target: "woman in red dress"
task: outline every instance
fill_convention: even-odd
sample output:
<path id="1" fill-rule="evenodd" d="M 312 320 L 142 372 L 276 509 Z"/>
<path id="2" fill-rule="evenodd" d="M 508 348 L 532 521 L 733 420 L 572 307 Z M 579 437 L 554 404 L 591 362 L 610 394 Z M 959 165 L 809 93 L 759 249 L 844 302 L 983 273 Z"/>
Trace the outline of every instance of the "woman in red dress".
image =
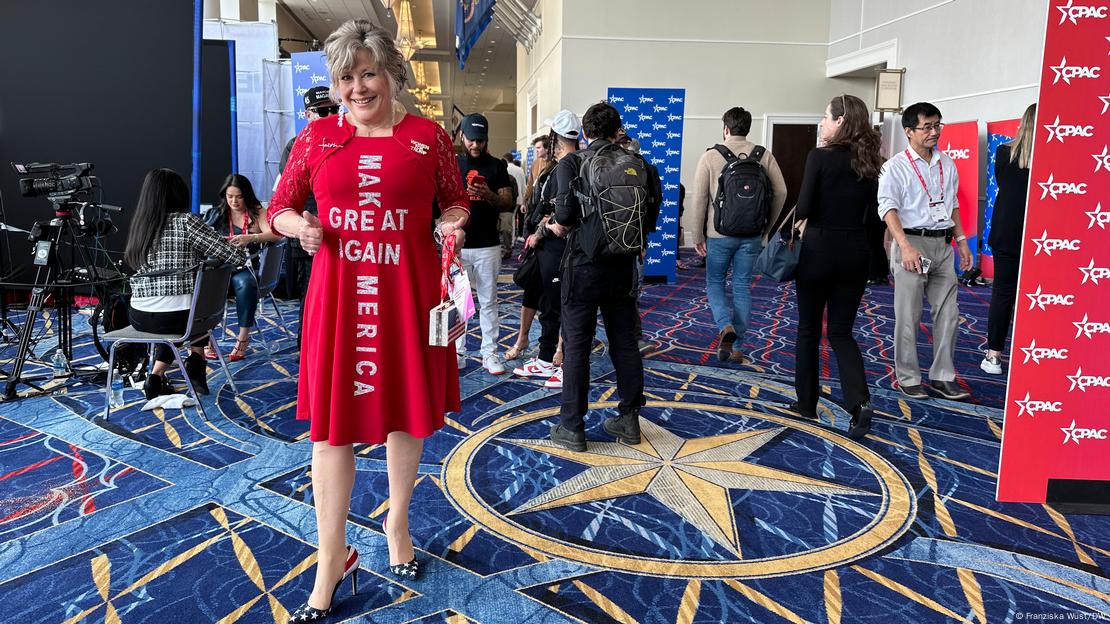
<path id="1" fill-rule="evenodd" d="M 305 307 L 296 417 L 310 420 L 310 437 L 313 442 L 312 487 L 319 534 L 319 550 L 315 584 L 308 601 L 293 616 L 295 623 L 325 619 L 339 584 L 358 569 L 358 554 L 346 545 L 345 528 L 354 477 L 353 443 L 386 444 L 390 507 L 383 527 L 389 548 L 390 572 L 405 579 L 414 579 L 419 570 L 409 532 L 408 511 L 424 439 L 443 426 L 445 412 L 459 410 L 459 384 L 454 347 L 429 347 L 429 311 L 439 303 L 441 266 L 431 231 L 455 236 L 460 249 L 469 204 L 448 134 L 434 122 L 406 114 L 396 100 L 407 78 L 402 57 L 388 33 L 365 20 L 351 20 L 335 30 L 325 44 L 334 98 L 350 112 L 313 121 L 298 135 L 268 212 L 273 231 L 297 237 L 305 250 L 315 255 Z M 302 212 L 303 202 L 310 190 L 316 198 L 320 216 Z M 438 225 L 434 223 L 433 199 L 443 212 Z"/>

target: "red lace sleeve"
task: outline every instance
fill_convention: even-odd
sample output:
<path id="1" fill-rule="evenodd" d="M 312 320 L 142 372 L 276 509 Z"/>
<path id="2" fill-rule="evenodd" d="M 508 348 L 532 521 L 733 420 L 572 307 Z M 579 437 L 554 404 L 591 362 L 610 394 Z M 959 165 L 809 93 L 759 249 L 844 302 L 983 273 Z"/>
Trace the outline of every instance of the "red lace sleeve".
<path id="1" fill-rule="evenodd" d="M 463 183 L 450 137 L 443 128 L 437 126 L 435 151 L 436 155 L 436 192 L 441 214 L 453 208 L 459 208 L 469 213 L 469 199 Z"/>
<path id="2" fill-rule="evenodd" d="M 284 170 L 270 201 L 267 212 L 267 220 L 273 233 L 285 235 L 275 227 L 275 218 L 285 212 L 292 210 L 298 213 L 302 212 L 305 201 L 311 191 L 311 179 L 308 161 L 310 149 L 315 141 L 313 123 L 309 123 L 302 131 L 295 140 Z"/>

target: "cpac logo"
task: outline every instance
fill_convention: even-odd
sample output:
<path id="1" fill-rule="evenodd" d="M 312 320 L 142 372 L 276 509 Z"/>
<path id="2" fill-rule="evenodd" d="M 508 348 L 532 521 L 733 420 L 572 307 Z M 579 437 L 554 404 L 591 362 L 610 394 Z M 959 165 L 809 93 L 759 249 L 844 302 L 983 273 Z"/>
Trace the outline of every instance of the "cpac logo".
<path id="1" fill-rule="evenodd" d="M 661 236 L 663 240 L 674 240 L 676 237 L 676 235 L 672 233 L 665 233 Z"/>
<path id="2" fill-rule="evenodd" d="M 664 172 L 668 174 L 673 173 L 679 173 L 679 169 L 678 167 L 670 166 L 666 166 Z"/>
<path id="3" fill-rule="evenodd" d="M 1034 307 L 1038 307 L 1042 310 L 1046 310 L 1046 306 L 1052 305 L 1055 306 L 1070 306 L 1074 305 L 1074 295 L 1065 295 L 1049 293 L 1042 293 L 1042 287 L 1039 285 L 1034 293 L 1027 293 L 1026 295 L 1031 301 L 1029 309 L 1031 311 Z"/>
<path id="4" fill-rule="evenodd" d="M 309 79 L 314 83 L 323 83 L 327 81 L 326 76 L 313 74 Z"/>
<path id="5" fill-rule="evenodd" d="M 665 106 L 659 105 L 654 105 L 653 108 L 653 112 L 663 112 L 667 110 Z"/>
<path id="6" fill-rule="evenodd" d="M 1068 0 L 1068 4 L 1055 7 L 1061 14 L 1059 25 L 1063 25 L 1065 21 L 1070 21 L 1074 25 L 1078 24 L 1077 20 L 1083 18 L 1089 18 L 1102 19 L 1107 17 L 1107 7 L 1103 6 L 1089 6 L 1079 5 L 1073 6 L 1073 0 Z"/>
<path id="7" fill-rule="evenodd" d="M 1087 195 L 1087 183 L 1061 182 L 1054 182 L 1054 176 L 1051 172 L 1047 181 L 1037 183 L 1042 189 L 1042 200 L 1049 196 L 1055 201 L 1058 195 Z"/>
<path id="8" fill-rule="evenodd" d="M 668 156 L 676 156 L 680 155 L 680 150 L 675 150 L 669 149 L 665 151 L 665 155 Z"/>
<path id="9" fill-rule="evenodd" d="M 661 203 L 663 207 L 677 207 L 677 201 L 673 200 L 665 200 Z"/>
<path id="10" fill-rule="evenodd" d="M 654 140 L 650 143 L 652 147 L 662 147 L 666 145 L 665 141 Z"/>
<path id="11" fill-rule="evenodd" d="M 610 102 L 622 103 L 624 102 L 624 98 L 620 96 L 614 96 L 610 98 L 609 97 Z"/>
<path id="12" fill-rule="evenodd" d="M 1102 110 L 1100 114 L 1105 114 L 1110 106 L 1110 94 L 1104 96 L 1097 96 L 1100 101 L 1102 102 L 1103 106 Z"/>
<path id="13" fill-rule="evenodd" d="M 652 249 L 661 247 L 661 243 L 653 241 L 648 244 L 649 249 Z"/>
<path id="14" fill-rule="evenodd" d="M 1066 435 L 1062 444 L 1066 444 L 1071 441 L 1078 445 L 1082 439 L 1088 439 L 1107 440 L 1107 429 L 1077 428 L 1075 420 L 1073 419 L 1070 426 L 1059 429 Z"/>
<path id="15" fill-rule="evenodd" d="M 654 130 L 658 130 L 665 129 L 666 125 L 662 123 L 653 123 L 652 125 L 652 129 Z"/>
<path id="16" fill-rule="evenodd" d="M 1066 57 L 1062 57 L 1060 64 L 1057 66 L 1048 66 L 1052 69 L 1056 76 L 1053 82 L 1055 86 L 1062 78 L 1065 83 L 1071 85 L 1071 78 L 1097 79 L 1100 78 L 1101 67 L 1097 66 L 1071 66 L 1067 65 Z"/>
<path id="17" fill-rule="evenodd" d="M 667 132 L 666 137 L 666 138 L 670 139 L 679 138 L 681 137 L 681 134 L 677 132 Z"/>
<path id="18" fill-rule="evenodd" d="M 1088 321 L 1088 314 L 1085 313 L 1083 319 L 1072 324 L 1077 328 L 1077 332 L 1074 338 L 1078 338 L 1084 334 L 1087 338 L 1091 338 L 1096 334 L 1110 334 L 1110 323 L 1093 321 Z"/>
<path id="19" fill-rule="evenodd" d="M 648 114 L 640 114 L 638 117 L 638 121 L 650 121 L 652 118 L 652 116 Z"/>
<path id="20" fill-rule="evenodd" d="M 678 190 L 678 186 L 677 184 L 669 183 L 665 183 L 667 184 L 663 184 L 663 190 Z"/>
<path id="21" fill-rule="evenodd" d="M 675 250 L 673 249 L 666 249 L 661 252 L 661 255 L 664 257 L 674 256 L 675 254 Z"/>
<path id="22" fill-rule="evenodd" d="M 1104 267 L 1094 267 L 1094 260 L 1092 259 L 1087 267 L 1077 267 L 1084 275 L 1084 277 L 1081 284 L 1086 284 L 1088 280 L 1098 286 L 1100 279 L 1110 279 L 1110 268 Z"/>
<path id="23" fill-rule="evenodd" d="M 1080 248 L 1081 241 L 1077 239 L 1053 239 L 1049 238 L 1045 229 L 1040 238 L 1031 240 L 1037 247 L 1034 256 L 1038 255 L 1043 251 L 1047 256 L 1051 256 L 1053 251 L 1061 250 L 1072 251 L 1078 251 Z"/>
<path id="24" fill-rule="evenodd" d="M 638 125 L 637 125 L 633 123 L 629 123 L 624 125 L 625 129 L 628 130 L 634 130 L 638 128 Z"/>
<path id="25" fill-rule="evenodd" d="M 948 148 L 942 151 L 953 160 L 966 160 L 970 159 L 970 148 L 960 149 L 953 149 L 949 141 Z"/>
<path id="26" fill-rule="evenodd" d="M 1065 377 L 1072 383 L 1068 391 L 1071 392 L 1078 388 L 1084 393 L 1088 387 L 1093 387 L 1110 388 L 1110 376 L 1083 375 L 1081 367 L 1079 367 L 1074 375 Z"/>
<path id="27" fill-rule="evenodd" d="M 1093 211 L 1084 213 L 1090 218 L 1088 229 L 1092 229 L 1097 224 L 1102 229 L 1106 229 L 1106 225 L 1110 222 L 1110 212 L 1105 212 L 1101 211 L 1101 203 L 1098 203 Z"/>
<path id="28" fill-rule="evenodd" d="M 1035 339 L 1033 339 L 1029 346 L 1021 349 L 1025 354 L 1025 358 L 1022 364 L 1028 363 L 1031 358 L 1034 363 L 1039 365 L 1042 358 L 1048 360 L 1068 360 L 1068 349 L 1065 348 L 1061 349 L 1055 348 L 1037 347 Z"/>
<path id="29" fill-rule="evenodd" d="M 1105 145 L 1101 153 L 1091 155 L 1096 162 L 1096 166 L 1093 172 L 1097 172 L 1101 169 L 1110 172 L 1110 146 Z"/>
<path id="30" fill-rule="evenodd" d="M 635 112 L 639 112 L 639 110 L 638 106 L 629 105 L 623 108 L 625 113 Z"/>
<path id="31" fill-rule="evenodd" d="M 683 98 L 681 97 L 674 96 L 670 96 L 668 100 L 668 102 L 673 104 L 675 103 L 679 103 L 683 102 Z"/>
<path id="32" fill-rule="evenodd" d="M 651 257 L 646 259 L 646 263 L 649 265 L 660 264 L 662 262 L 660 258 Z"/>
<path id="33" fill-rule="evenodd" d="M 662 158 L 651 158 L 651 163 L 657 167 L 661 165 L 665 162 Z M 649 151 L 644 153 L 646 153 L 650 155 Z"/>
<path id="34" fill-rule="evenodd" d="M 294 64 L 294 72 L 299 73 L 306 71 L 310 69 L 309 65 L 300 63 Z"/>
<path id="35" fill-rule="evenodd" d="M 308 89 L 303 87 L 299 87 L 295 89 L 295 91 L 298 96 L 302 96 L 306 93 Z"/>
<path id="36" fill-rule="evenodd" d="M 1093 125 L 1085 125 L 1061 124 L 1058 114 L 1055 120 L 1052 124 L 1045 124 L 1043 127 L 1049 132 L 1046 141 L 1050 143 L 1053 139 L 1056 139 L 1063 144 L 1066 137 L 1080 137 L 1089 138 L 1094 136 L 1093 131 Z"/>
<path id="37" fill-rule="evenodd" d="M 662 223 L 667 224 L 672 223 L 676 223 L 677 221 L 676 217 L 665 216 L 661 218 Z"/>
<path id="38" fill-rule="evenodd" d="M 1030 399 L 1030 393 L 1027 392 L 1024 399 L 1020 400 L 1015 400 L 1015 404 L 1019 406 L 1019 417 L 1027 413 L 1034 418 L 1038 412 L 1045 412 L 1058 413 L 1062 412 L 1062 402 L 1040 401 Z"/>
<path id="39" fill-rule="evenodd" d="M 669 121 L 678 121 L 682 119 L 682 116 L 673 114 L 669 114 L 667 117 L 668 122 Z"/>
<path id="40" fill-rule="evenodd" d="M 639 101 L 641 104 L 644 103 L 653 103 L 653 98 L 646 96 L 640 96 Z"/>

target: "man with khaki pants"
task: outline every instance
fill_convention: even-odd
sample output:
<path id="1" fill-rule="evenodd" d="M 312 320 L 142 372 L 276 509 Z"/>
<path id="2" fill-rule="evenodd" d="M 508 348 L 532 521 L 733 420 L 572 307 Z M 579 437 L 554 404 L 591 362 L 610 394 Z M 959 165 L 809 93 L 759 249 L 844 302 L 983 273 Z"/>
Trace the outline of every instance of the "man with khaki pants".
<path id="1" fill-rule="evenodd" d="M 959 321 L 957 298 L 957 280 L 953 259 L 952 239 L 957 242 L 962 271 L 972 266 L 972 256 L 960 223 L 957 193 L 959 182 L 954 162 L 936 148 L 943 127 L 940 111 L 930 103 L 917 103 L 904 110 L 902 124 L 910 146 L 886 161 L 879 181 L 878 210 L 892 234 L 890 261 L 895 283 L 895 328 L 894 345 L 895 371 L 900 390 L 910 398 L 923 399 L 930 396 L 923 387 L 917 349 L 917 330 L 920 323 L 924 295 L 929 300 L 933 321 L 933 361 L 929 371 L 929 388 L 941 397 L 951 400 L 966 400 L 971 394 L 955 383 L 954 353 Z"/>

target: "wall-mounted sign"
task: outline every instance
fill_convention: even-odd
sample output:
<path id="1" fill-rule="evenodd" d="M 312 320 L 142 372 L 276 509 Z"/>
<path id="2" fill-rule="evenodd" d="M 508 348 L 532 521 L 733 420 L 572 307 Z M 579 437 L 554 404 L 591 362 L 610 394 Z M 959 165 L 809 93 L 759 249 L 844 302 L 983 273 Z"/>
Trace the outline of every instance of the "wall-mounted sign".
<path id="1" fill-rule="evenodd" d="M 902 112 L 901 104 L 903 80 L 905 69 L 901 69 L 882 69 L 877 71 L 876 87 L 875 110 L 889 112 Z"/>

